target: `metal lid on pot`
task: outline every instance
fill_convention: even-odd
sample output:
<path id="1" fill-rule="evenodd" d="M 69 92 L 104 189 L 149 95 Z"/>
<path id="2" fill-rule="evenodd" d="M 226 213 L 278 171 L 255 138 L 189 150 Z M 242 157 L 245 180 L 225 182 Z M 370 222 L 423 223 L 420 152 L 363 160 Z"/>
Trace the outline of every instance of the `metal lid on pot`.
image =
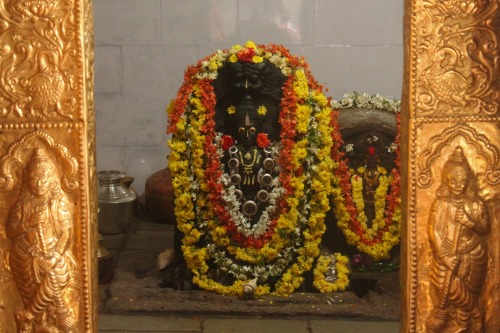
<path id="1" fill-rule="evenodd" d="M 131 201 L 136 199 L 136 194 L 122 183 L 122 179 L 125 177 L 125 173 L 120 171 L 114 170 L 107 170 L 103 171 L 100 171 L 96 174 L 99 181 L 98 192 L 98 202 L 124 202 Z"/>

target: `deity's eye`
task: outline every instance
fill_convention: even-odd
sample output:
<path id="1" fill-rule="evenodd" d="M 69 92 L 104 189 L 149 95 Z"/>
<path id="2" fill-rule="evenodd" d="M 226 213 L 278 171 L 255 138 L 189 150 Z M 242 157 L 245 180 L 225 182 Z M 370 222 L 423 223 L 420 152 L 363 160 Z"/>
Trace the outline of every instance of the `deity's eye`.
<path id="1" fill-rule="evenodd" d="M 249 130 L 249 132 L 253 134 L 254 133 L 256 132 L 256 128 L 255 127 L 251 127 Z"/>
<path id="2" fill-rule="evenodd" d="M 238 131 L 240 132 L 238 133 L 244 133 L 245 132 L 245 128 L 243 127 L 239 127 Z"/>

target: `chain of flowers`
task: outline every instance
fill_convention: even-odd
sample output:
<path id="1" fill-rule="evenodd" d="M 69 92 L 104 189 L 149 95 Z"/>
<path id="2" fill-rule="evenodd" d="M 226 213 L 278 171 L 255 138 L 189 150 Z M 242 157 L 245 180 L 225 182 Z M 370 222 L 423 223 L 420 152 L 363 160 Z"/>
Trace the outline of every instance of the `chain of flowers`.
<path id="1" fill-rule="evenodd" d="M 293 259 L 292 254 L 301 253 L 298 248 L 304 242 L 300 240 L 300 231 L 306 226 L 307 220 L 305 217 L 309 215 L 307 211 L 307 206 L 303 207 L 302 211 L 297 212 L 297 206 L 300 200 L 304 195 L 308 196 L 308 192 L 302 192 L 304 187 L 303 184 L 307 182 L 304 174 L 297 178 L 293 177 L 286 177 L 286 173 L 281 172 L 280 175 L 287 188 L 289 178 L 293 184 L 300 184 L 301 187 L 292 186 L 292 193 L 296 198 L 287 197 L 288 208 L 288 212 L 281 215 L 278 221 L 278 230 L 282 231 L 281 233 L 272 233 L 273 237 L 272 242 L 267 243 L 274 251 L 263 251 L 261 255 L 256 255 L 255 249 L 249 248 L 237 248 L 235 255 L 237 259 L 244 259 L 249 262 L 256 263 L 264 261 L 270 265 L 270 259 L 274 259 L 276 255 L 280 254 L 279 263 L 273 263 L 272 267 L 266 268 L 272 276 L 282 275 L 283 268 L 287 267 L 283 264 Z M 284 162 L 279 166 L 283 169 L 287 169 L 286 165 L 290 164 L 299 166 L 302 165 L 301 159 L 307 159 L 307 152 L 299 145 L 292 149 L 294 153 L 289 153 L 285 147 L 280 155 Z M 260 276 L 261 272 L 263 268 L 259 266 L 244 270 L 235 266 L 233 261 L 224 256 L 219 252 L 218 256 L 227 265 L 220 268 L 225 271 L 241 275 L 243 271 L 252 276 Z M 277 288 L 276 292 L 280 294 L 280 290 L 290 290 L 290 284 L 284 283 L 281 288 Z M 292 267 L 294 272 L 298 272 L 297 268 L 306 265 L 309 260 L 301 262 L 299 257 L 299 262 L 300 266 Z M 329 138 L 325 134 L 329 132 L 318 133 L 313 136 Z M 283 110 L 282 115 L 284 119 L 291 119 L 292 115 L 287 115 Z M 303 246 L 311 253 L 312 244 L 307 244 Z M 299 278 L 294 281 L 295 288 L 300 285 L 301 281 Z M 299 224 L 292 228 L 289 221 L 297 221 Z M 288 280 L 291 274 L 284 273 L 283 277 Z M 318 148 L 312 148 L 311 152 L 318 152 Z M 307 144 L 307 140 L 301 140 L 302 143 Z M 326 98 L 322 103 L 326 106 Z M 290 231 L 283 233 L 283 231 L 288 229 Z M 242 255 L 241 251 L 248 252 Z M 291 157 L 291 162 L 286 161 Z M 289 213 L 294 215 L 290 218 Z M 293 110 L 292 107 L 287 110 Z M 229 246 L 229 250 L 233 247 Z"/>
<path id="2" fill-rule="evenodd" d="M 353 198 L 353 187 L 351 180 L 353 176 L 349 169 L 345 160 L 342 161 L 343 155 L 340 151 L 332 149 L 332 160 L 340 159 L 341 163 L 335 171 L 336 176 L 332 178 L 333 186 L 341 190 L 334 192 L 334 212 L 337 219 L 338 225 L 345 235 L 348 244 L 356 246 L 358 250 L 369 255 L 375 260 L 388 259 L 391 249 L 400 242 L 401 221 L 400 178 L 400 156 L 399 152 L 400 142 L 400 125 L 399 102 L 377 95 L 353 93 L 344 96 L 341 102 L 333 102 L 331 106 L 339 108 L 357 108 L 364 107 L 385 110 L 396 114 L 397 128 L 394 167 L 391 171 L 392 180 L 389 186 L 389 193 L 386 197 L 386 205 L 376 207 L 376 215 L 380 216 L 383 212 L 383 224 L 381 219 L 374 222 L 377 228 L 368 229 L 360 218 L 358 206 L 361 200 Z M 359 193 L 359 188 L 354 190 Z"/>
<path id="3" fill-rule="evenodd" d="M 241 259 L 255 263 L 265 260 L 274 259 L 274 257 L 263 256 L 254 253 L 266 244 L 269 239 L 274 237 L 272 247 L 278 247 L 277 253 L 280 251 L 279 244 L 284 244 L 283 240 L 290 240 L 293 238 L 287 237 L 283 237 L 279 234 L 275 234 L 273 231 L 276 225 L 283 230 L 287 221 L 282 219 L 281 220 L 269 222 L 270 229 L 268 233 L 259 239 L 239 233 L 236 222 L 231 217 L 230 208 L 219 191 L 224 188 L 223 176 L 221 177 L 223 170 L 219 160 L 220 156 L 214 156 L 208 155 L 210 158 L 209 164 L 219 171 L 215 173 L 212 172 L 207 174 L 212 191 L 210 196 L 212 204 L 215 208 L 218 217 L 230 235 L 232 241 L 242 246 L 243 250 L 249 249 L 253 260 L 249 258 L 248 253 L 242 256 L 237 253 L 242 251 L 238 248 L 234 251 L 230 251 L 236 248 L 232 246 L 227 247 L 231 253 Z M 286 146 L 280 151 L 280 168 L 284 170 L 284 166 L 291 165 L 292 160 L 300 157 L 289 153 Z M 282 216 L 281 212 L 292 209 L 289 204 L 290 194 L 296 194 L 292 191 L 285 191 L 278 206 L 278 210 L 277 215 Z M 284 189 L 290 188 L 289 179 L 280 176 L 285 173 L 281 172 L 279 177 Z M 221 239 L 214 239 L 218 243 Z M 296 193 L 299 195 L 304 193 Z M 283 159 L 284 156 L 288 157 Z"/>
<path id="4" fill-rule="evenodd" d="M 286 248 L 282 251 L 273 251 L 274 254 L 280 253 L 279 264 L 275 263 L 272 267 L 251 267 L 245 266 L 245 269 L 237 265 L 220 251 L 216 253 L 219 261 L 225 263 L 220 267 L 224 271 L 229 272 L 234 275 L 241 275 L 245 273 L 251 274 L 254 276 L 258 276 L 264 280 L 268 277 L 280 275 L 285 267 L 284 264 L 292 258 L 291 255 L 297 252 L 297 249 L 290 248 Z M 295 147 L 291 154 L 285 153 L 284 156 L 292 156 L 292 165 L 301 166 L 300 159 L 305 157 L 306 165 L 312 165 L 314 161 L 314 157 L 319 150 L 314 144 L 309 145 L 309 154 L 303 146 L 307 147 L 308 143 L 306 140 L 302 140 Z M 311 110 L 300 115 L 296 115 L 300 123 L 310 122 L 310 127 L 317 133 L 310 133 L 310 137 L 324 136 L 329 129 L 328 126 L 321 127 L 315 117 L 310 118 Z M 304 205 L 303 210 L 298 214 L 299 222 L 299 228 L 296 228 L 295 232 L 287 235 L 286 238 L 290 240 L 293 239 L 298 240 L 300 234 L 299 230 L 306 226 L 307 220 L 303 218 L 308 215 L 308 205 Z M 295 191 L 298 197 L 304 196 L 300 191 L 304 190 L 306 198 L 309 194 L 308 186 L 304 188 L 304 184 L 310 184 L 310 175 L 306 177 L 294 178 L 293 184 L 294 189 L 300 189 L 299 191 Z M 265 252 L 267 257 L 258 256 L 258 261 L 269 260 L 269 252 Z M 256 262 L 246 256 L 244 261 Z M 278 243 L 271 243 L 274 247 L 280 243 L 278 238 Z M 323 132 L 316 132 L 320 126 Z M 323 178 L 329 177 L 325 171 Z M 299 84 L 293 84 L 298 88 Z M 323 105 L 327 103 L 325 98 Z M 318 109 L 315 111 L 319 112 L 322 110 Z M 303 81 L 302 75 L 299 75 Z M 270 257 L 274 259 L 274 255 Z M 302 131 L 305 132 L 307 128 Z"/>
<path id="5" fill-rule="evenodd" d="M 359 221 L 364 234 L 369 238 L 373 239 L 377 234 L 378 230 L 384 228 L 385 222 L 384 218 L 385 212 L 387 191 L 392 180 L 392 176 L 386 176 L 387 172 L 384 167 L 378 166 L 378 171 L 380 175 L 378 179 L 379 184 L 376 189 L 374 194 L 375 204 L 374 203 L 375 211 L 375 216 L 372 222 L 372 226 L 368 228 L 368 219 L 365 213 L 365 205 L 363 193 L 363 178 L 358 175 L 363 174 L 365 167 L 359 167 L 355 173 L 351 170 L 352 175 L 351 177 L 352 195 L 356 208 L 358 216 L 358 221 Z"/>
<path id="6" fill-rule="evenodd" d="M 289 55 L 288 50 L 280 46 L 258 47 L 250 42 L 243 47 L 236 46 L 227 51 L 219 51 L 186 70 L 184 82 L 176 99 L 169 109 L 169 122 L 168 131 L 174 134 L 169 144 L 172 150 L 169 160 L 169 166 L 174 175 L 175 211 L 179 228 L 184 234 L 182 249 L 187 263 L 194 275 L 193 281 L 203 288 L 225 294 L 241 295 L 243 278 L 249 279 L 262 273 L 262 267 L 251 269 L 265 258 L 265 268 L 270 272 L 274 272 L 271 261 L 282 253 L 291 253 L 282 272 L 287 268 L 276 285 L 274 294 L 285 295 L 294 291 L 303 281 L 302 273 L 311 268 L 312 262 L 319 253 L 319 243 L 324 230 L 324 216 L 329 204 L 328 197 L 331 191 L 328 180 L 330 171 L 335 166 L 330 159 L 331 142 L 329 122 L 330 109 L 326 98 L 321 93 L 320 88 L 309 73 L 307 66 L 303 61 Z M 279 155 L 280 181 L 286 192 L 285 199 L 276 203 L 280 212 L 275 228 L 280 232 L 272 232 L 271 238 L 263 246 L 234 242 L 234 235 L 244 236 L 239 233 L 230 234 L 233 223 L 222 205 L 212 204 L 219 202 L 225 184 L 216 181 L 223 178 L 220 166 L 210 157 L 217 156 L 218 150 L 213 120 L 215 97 L 210 82 L 216 78 L 217 69 L 227 61 L 233 61 L 241 56 L 248 57 L 254 62 L 261 62 L 265 58 L 281 69 L 282 73 L 288 76 L 281 105 L 282 111 L 280 117 L 283 148 Z M 226 262 L 222 255 L 227 254 L 235 257 L 239 262 L 248 260 L 246 265 L 238 264 L 234 267 L 235 262 L 222 264 L 231 271 L 238 271 L 237 280 L 230 286 L 223 285 L 209 278 L 206 274 L 208 270 L 208 261 Z M 296 134 L 295 125 L 310 122 L 296 111 L 309 102 L 315 113 L 312 117 L 317 120 L 308 132 Z M 302 165 L 318 164 L 316 169 L 307 176 Z M 262 285 L 257 288 L 257 294 L 270 293 L 270 286 Z M 197 247 L 198 241 L 203 237 L 211 246 Z M 303 202 L 303 196 L 309 197 L 309 205 Z M 304 183 L 310 183 L 310 188 L 304 189 Z M 215 251 L 215 246 L 226 250 Z M 312 137 L 312 143 L 307 141 L 307 137 Z"/>
<path id="7" fill-rule="evenodd" d="M 349 283 L 349 279 L 348 277 L 350 272 L 348 266 L 349 261 L 348 257 L 344 256 L 339 253 L 335 253 L 331 255 L 320 255 L 317 260 L 317 263 L 315 267 L 313 272 L 314 276 L 313 286 L 321 292 L 326 293 L 341 291 L 347 287 Z M 326 280 L 328 269 L 332 259 L 332 255 L 335 258 L 336 280 L 332 282 Z"/>
<path id="8" fill-rule="evenodd" d="M 365 93 L 354 92 L 349 94 L 345 94 L 340 101 L 332 101 L 332 107 L 335 109 L 358 108 L 366 108 L 382 110 L 398 114 L 400 113 L 401 102 L 398 100 L 392 99 L 378 94 L 372 95 Z"/>
<path id="9" fill-rule="evenodd" d="M 268 226 L 268 230 L 258 238 L 239 232 L 237 222 L 233 220 L 233 214 L 231 214 L 231 208 L 224 195 L 213 191 L 211 194 L 211 202 L 214 208 L 219 214 L 217 216 L 223 226 L 222 230 L 216 227 L 213 230 L 217 232 L 211 234 L 213 243 L 220 247 L 225 247 L 227 252 L 239 260 L 255 265 L 264 262 L 269 263 L 276 258 L 279 253 L 281 257 L 281 267 L 285 267 L 283 264 L 283 258 L 291 260 L 292 249 L 289 247 L 294 244 L 289 240 L 296 239 L 300 234 L 293 235 L 289 234 L 285 237 L 279 234 L 274 232 L 275 227 L 283 228 L 287 220 L 279 219 L 278 221 L 260 222 Z M 224 271 L 232 274 L 241 278 L 242 270 L 233 260 L 220 251 L 211 248 L 211 253 L 216 254 L 219 263 L 224 263 L 220 268 Z M 218 190 L 222 186 L 214 186 L 225 183 L 225 177 L 221 176 L 219 178 L 216 173 L 208 173 L 209 181 L 212 185 L 212 189 Z M 219 171 L 219 175 L 223 175 L 223 168 L 220 162 L 220 156 L 208 156 L 212 164 L 217 166 Z M 287 209 L 292 209 L 285 203 L 289 196 L 288 192 L 283 194 L 286 194 L 280 198 L 280 210 Z M 258 265 L 244 271 L 249 274 L 248 280 L 253 276 L 260 276 Z M 271 270 L 276 274 L 280 274 L 282 270 L 276 269 Z M 210 175 L 216 175 L 216 176 L 210 179 Z M 239 244 L 239 246 L 231 245 L 233 244 Z M 283 252 L 289 254 L 284 256 Z M 272 242 L 268 242 L 271 238 Z"/>

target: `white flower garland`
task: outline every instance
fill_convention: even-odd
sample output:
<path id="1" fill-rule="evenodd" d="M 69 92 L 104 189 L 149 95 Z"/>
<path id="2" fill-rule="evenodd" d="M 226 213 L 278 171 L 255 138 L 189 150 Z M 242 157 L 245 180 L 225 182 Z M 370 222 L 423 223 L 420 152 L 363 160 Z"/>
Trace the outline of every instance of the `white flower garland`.
<path id="1" fill-rule="evenodd" d="M 230 215 L 237 227 L 238 232 L 246 236 L 251 236 L 258 239 L 261 236 L 267 231 L 271 221 L 270 215 L 272 215 L 276 209 L 276 203 L 285 194 L 285 190 L 281 185 L 277 177 L 273 179 L 271 186 L 274 188 L 271 191 L 268 205 L 261 215 L 258 221 L 252 226 L 248 217 L 244 216 L 241 211 L 241 202 L 236 197 L 235 191 L 236 187 L 230 183 L 230 174 L 224 173 L 219 180 L 225 185 L 225 190 L 222 195 L 222 198 L 226 203 L 225 209 Z M 273 143 L 269 147 L 272 151 L 272 155 L 278 155 L 279 144 Z M 223 166 L 221 163 L 221 171 L 224 171 Z M 222 136 L 222 133 L 218 133 L 218 136 Z M 221 159 L 223 155 L 219 155 L 219 159 Z M 222 149 L 218 149 L 218 151 L 222 151 Z"/>
<path id="2" fill-rule="evenodd" d="M 365 93 L 352 92 L 344 95 L 340 101 L 332 100 L 331 106 L 336 109 L 353 108 L 370 108 L 382 110 L 391 112 L 396 114 L 400 112 L 401 105 L 401 101 L 382 96 L 378 94 L 372 95 Z"/>

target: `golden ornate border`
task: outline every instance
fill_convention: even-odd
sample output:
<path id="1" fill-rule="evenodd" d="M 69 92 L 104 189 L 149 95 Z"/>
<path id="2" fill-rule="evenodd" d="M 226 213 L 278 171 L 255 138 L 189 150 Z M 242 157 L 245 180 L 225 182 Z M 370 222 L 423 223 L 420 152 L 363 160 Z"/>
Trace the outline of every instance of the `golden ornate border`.
<path id="1" fill-rule="evenodd" d="M 0 131 L 2 135 L 0 146 L 0 209 L 2 213 L 0 233 L 0 280 L 11 287 L 0 303 L 10 305 L 8 311 L 0 313 L 2 324 L 0 332 L 16 330 L 13 312 L 22 310 L 23 306 L 15 287 L 11 264 L 6 256 L 15 241 L 6 235 L 3 225 L 7 223 L 16 201 L 21 202 L 21 179 L 29 161 L 35 159 L 35 150 L 41 148 L 46 151 L 46 161 L 53 163 L 61 175 L 61 189 L 71 206 L 74 233 L 70 241 L 70 256 L 75 256 L 78 268 L 70 273 L 78 277 L 80 288 L 73 303 L 67 304 L 68 308 L 78 309 L 72 332 L 97 332 L 97 306 L 98 301 L 97 254 L 97 195 L 95 163 L 94 53 L 92 0 L 62 0 L 42 1 L 5 1 L 0 3 L 0 18 L 2 22 L 0 33 L 1 54 L 0 61 L 2 84 L 0 91 Z M 53 324 L 36 323 L 36 329 L 45 329 Z"/>
<path id="2" fill-rule="evenodd" d="M 500 4 L 496 1 L 483 0 L 465 1 L 406 0 L 404 23 L 404 82 L 402 102 L 402 162 L 401 167 L 404 216 L 401 257 L 402 309 L 401 332 L 426 332 L 426 320 L 431 307 L 428 285 L 429 264 L 424 261 L 434 256 L 429 247 L 427 230 L 429 209 L 437 189 L 436 179 L 441 176 L 443 163 L 457 146 L 464 145 L 466 155 L 476 176 L 482 180 L 477 193 L 486 201 L 490 211 L 489 221 L 493 230 L 485 238 L 492 254 L 492 261 L 483 288 L 491 291 L 488 295 L 481 295 L 478 301 L 490 304 L 491 309 L 483 309 L 485 326 L 493 332 L 500 330 L 500 323 L 489 313 L 499 309 L 499 292 L 496 288 L 489 290 L 488 281 L 498 281 L 500 275 L 498 264 L 499 234 L 493 228 L 498 229 L 499 220 L 494 208 L 498 203 L 500 194 L 500 156 L 500 112 L 498 106 L 500 98 L 499 64 L 497 60 L 500 55 Z"/>

